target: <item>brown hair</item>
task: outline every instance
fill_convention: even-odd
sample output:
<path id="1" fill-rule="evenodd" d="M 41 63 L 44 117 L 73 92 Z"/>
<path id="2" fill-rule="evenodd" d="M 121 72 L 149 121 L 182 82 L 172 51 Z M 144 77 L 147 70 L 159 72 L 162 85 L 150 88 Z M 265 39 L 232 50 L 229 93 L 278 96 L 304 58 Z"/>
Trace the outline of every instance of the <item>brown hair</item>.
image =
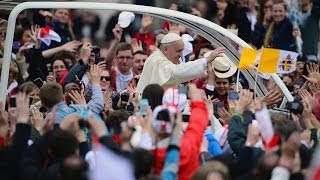
<path id="1" fill-rule="evenodd" d="M 263 45 L 265 47 L 269 47 L 271 46 L 271 42 L 275 27 L 275 21 L 273 21 L 270 25 L 268 29 L 267 30 L 264 40 Z M 273 6 L 277 4 L 282 4 L 287 12 L 287 4 L 282 0 L 273 0 Z"/>
<path id="2" fill-rule="evenodd" d="M 218 161 L 211 161 L 209 162 L 208 162 L 204 165 L 199 168 L 193 175 L 191 178 L 191 180 L 206 180 L 209 174 L 210 175 L 212 173 L 219 173 L 222 177 L 225 180 L 231 180 L 228 168 L 222 163 Z"/>
<path id="3" fill-rule="evenodd" d="M 38 88 L 37 85 L 30 81 L 26 81 L 28 82 L 25 82 L 19 86 L 18 92 L 22 92 L 27 94 L 27 95 L 33 91 L 34 89 Z"/>
<path id="4" fill-rule="evenodd" d="M 116 53 L 117 56 L 119 51 L 123 51 L 130 50 L 132 53 L 133 55 L 133 50 L 132 46 L 128 43 L 121 43 L 117 46 Z"/>
<path id="5" fill-rule="evenodd" d="M 59 84 L 55 82 L 51 82 L 44 84 L 40 89 L 40 94 L 39 92 L 40 99 L 43 105 L 49 108 L 51 108 L 55 105 L 62 101 L 63 97 L 63 95 L 62 86 Z"/>

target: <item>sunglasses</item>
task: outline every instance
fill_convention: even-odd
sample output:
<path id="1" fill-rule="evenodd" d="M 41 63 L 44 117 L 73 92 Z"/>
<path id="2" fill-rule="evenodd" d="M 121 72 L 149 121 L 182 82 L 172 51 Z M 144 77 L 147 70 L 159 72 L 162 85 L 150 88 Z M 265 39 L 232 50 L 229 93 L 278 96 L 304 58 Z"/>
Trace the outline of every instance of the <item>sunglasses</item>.
<path id="1" fill-rule="evenodd" d="M 102 82 L 104 78 L 105 81 L 110 81 L 111 80 L 110 76 L 101 76 L 100 79 Z"/>

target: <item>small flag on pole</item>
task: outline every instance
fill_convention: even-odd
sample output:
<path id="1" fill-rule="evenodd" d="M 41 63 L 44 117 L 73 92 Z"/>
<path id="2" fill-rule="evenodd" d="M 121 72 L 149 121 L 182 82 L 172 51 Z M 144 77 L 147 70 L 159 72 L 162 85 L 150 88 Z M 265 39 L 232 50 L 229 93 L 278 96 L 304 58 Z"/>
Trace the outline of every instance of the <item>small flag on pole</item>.
<path id="1" fill-rule="evenodd" d="M 239 64 L 238 68 L 246 69 L 249 70 L 253 70 L 253 68 L 256 64 L 256 58 L 258 55 L 259 51 L 257 50 L 255 50 L 250 48 L 244 47 L 242 50 L 242 51 Z"/>

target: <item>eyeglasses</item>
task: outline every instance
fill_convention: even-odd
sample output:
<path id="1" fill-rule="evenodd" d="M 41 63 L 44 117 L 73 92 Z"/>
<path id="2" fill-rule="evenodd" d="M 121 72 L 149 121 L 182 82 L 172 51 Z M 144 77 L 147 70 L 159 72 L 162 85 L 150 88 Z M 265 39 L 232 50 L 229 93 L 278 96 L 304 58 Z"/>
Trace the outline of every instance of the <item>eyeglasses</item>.
<path id="1" fill-rule="evenodd" d="M 124 59 L 128 60 L 132 60 L 134 58 L 130 56 L 120 56 L 118 57 L 117 58 L 117 59 L 124 60 Z"/>
<path id="2" fill-rule="evenodd" d="M 111 80 L 110 76 L 101 76 L 100 79 L 102 82 L 104 78 L 105 80 L 106 81 L 110 81 Z"/>

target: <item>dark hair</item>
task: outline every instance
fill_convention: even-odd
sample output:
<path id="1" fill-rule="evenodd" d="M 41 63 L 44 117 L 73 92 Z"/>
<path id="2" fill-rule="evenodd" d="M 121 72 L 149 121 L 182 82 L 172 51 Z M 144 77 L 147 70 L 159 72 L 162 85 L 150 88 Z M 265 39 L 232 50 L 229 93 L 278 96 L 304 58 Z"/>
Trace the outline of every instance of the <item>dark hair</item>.
<path id="1" fill-rule="evenodd" d="M 138 149 L 134 149 L 132 153 L 132 157 L 135 169 L 135 177 L 138 179 L 149 174 L 150 174 L 151 171 L 153 166 L 154 166 L 154 157 L 151 153 L 150 151 L 140 148 L 136 148 Z"/>
<path id="2" fill-rule="evenodd" d="M 142 50 L 137 50 L 139 51 L 135 51 L 133 54 L 133 56 L 137 54 L 146 55 L 148 54 L 146 52 Z"/>
<path id="3" fill-rule="evenodd" d="M 66 68 L 67 69 L 69 69 L 69 64 L 63 59 L 54 59 L 54 60 L 51 65 L 51 69 L 53 69 L 53 64 L 57 61 L 59 60 L 62 61 Z"/>
<path id="4" fill-rule="evenodd" d="M 148 84 L 144 89 L 142 95 L 142 99 L 148 99 L 150 105 L 152 110 L 159 105 L 162 105 L 162 99 L 164 92 L 164 91 L 163 87 L 157 84 Z"/>
<path id="5" fill-rule="evenodd" d="M 274 128 L 275 134 L 279 134 L 280 136 L 286 138 L 284 139 L 288 139 L 292 133 L 297 131 L 299 130 L 295 123 L 291 120 L 286 119 L 283 119 L 276 121 L 274 125 Z"/>
<path id="6" fill-rule="evenodd" d="M 69 59 L 73 62 L 75 61 L 75 57 L 74 53 L 62 51 L 63 52 L 58 52 L 60 53 L 55 54 L 53 59 L 58 60 L 66 61 L 65 60 L 65 59 Z"/>
<path id="7" fill-rule="evenodd" d="M 55 129 L 57 130 L 54 130 L 52 135 L 49 139 L 49 148 L 52 152 L 54 159 L 63 159 L 74 154 L 75 154 L 76 150 L 79 149 L 79 143 L 76 137 L 71 133 L 70 132 L 59 129 Z"/>
<path id="8" fill-rule="evenodd" d="M 198 49 L 195 53 L 195 59 L 198 59 L 199 58 L 200 50 L 203 49 L 208 48 L 206 49 L 214 50 L 215 49 L 211 44 L 207 43 L 202 45 L 201 45 L 199 49 L 198 47 Z"/>
<path id="9" fill-rule="evenodd" d="M 121 132 L 121 122 L 126 121 L 127 121 L 130 115 L 126 110 L 120 109 L 121 110 L 116 110 L 110 114 L 107 118 L 105 123 L 107 127 L 112 135 L 116 134 L 120 134 Z"/>
<path id="10" fill-rule="evenodd" d="M 14 41 L 18 41 L 21 42 L 22 41 L 23 33 L 28 30 L 30 30 L 30 26 L 28 27 L 22 27 L 22 29 L 18 29 L 15 33 L 14 37 Z M 23 44 L 20 44 L 20 46 L 23 46 Z"/>
<path id="11" fill-rule="evenodd" d="M 51 108 L 55 105 L 62 101 L 63 97 L 63 95 L 62 86 L 59 84 L 55 82 L 49 82 L 45 84 L 40 88 L 40 91 L 39 96 L 41 101 L 43 105 L 49 108 Z"/>
<path id="12" fill-rule="evenodd" d="M 132 53 L 133 55 L 133 49 L 131 45 L 128 43 L 123 43 L 125 42 L 121 43 L 117 46 L 116 53 L 117 56 L 119 51 L 123 51 L 130 50 Z"/>
<path id="13" fill-rule="evenodd" d="M 72 157 L 68 157 L 61 163 L 60 170 L 60 180 L 68 180 L 73 179 L 82 180 L 86 180 L 88 179 L 87 175 L 88 165 L 86 161 L 81 158 L 77 156 L 70 156 Z"/>

